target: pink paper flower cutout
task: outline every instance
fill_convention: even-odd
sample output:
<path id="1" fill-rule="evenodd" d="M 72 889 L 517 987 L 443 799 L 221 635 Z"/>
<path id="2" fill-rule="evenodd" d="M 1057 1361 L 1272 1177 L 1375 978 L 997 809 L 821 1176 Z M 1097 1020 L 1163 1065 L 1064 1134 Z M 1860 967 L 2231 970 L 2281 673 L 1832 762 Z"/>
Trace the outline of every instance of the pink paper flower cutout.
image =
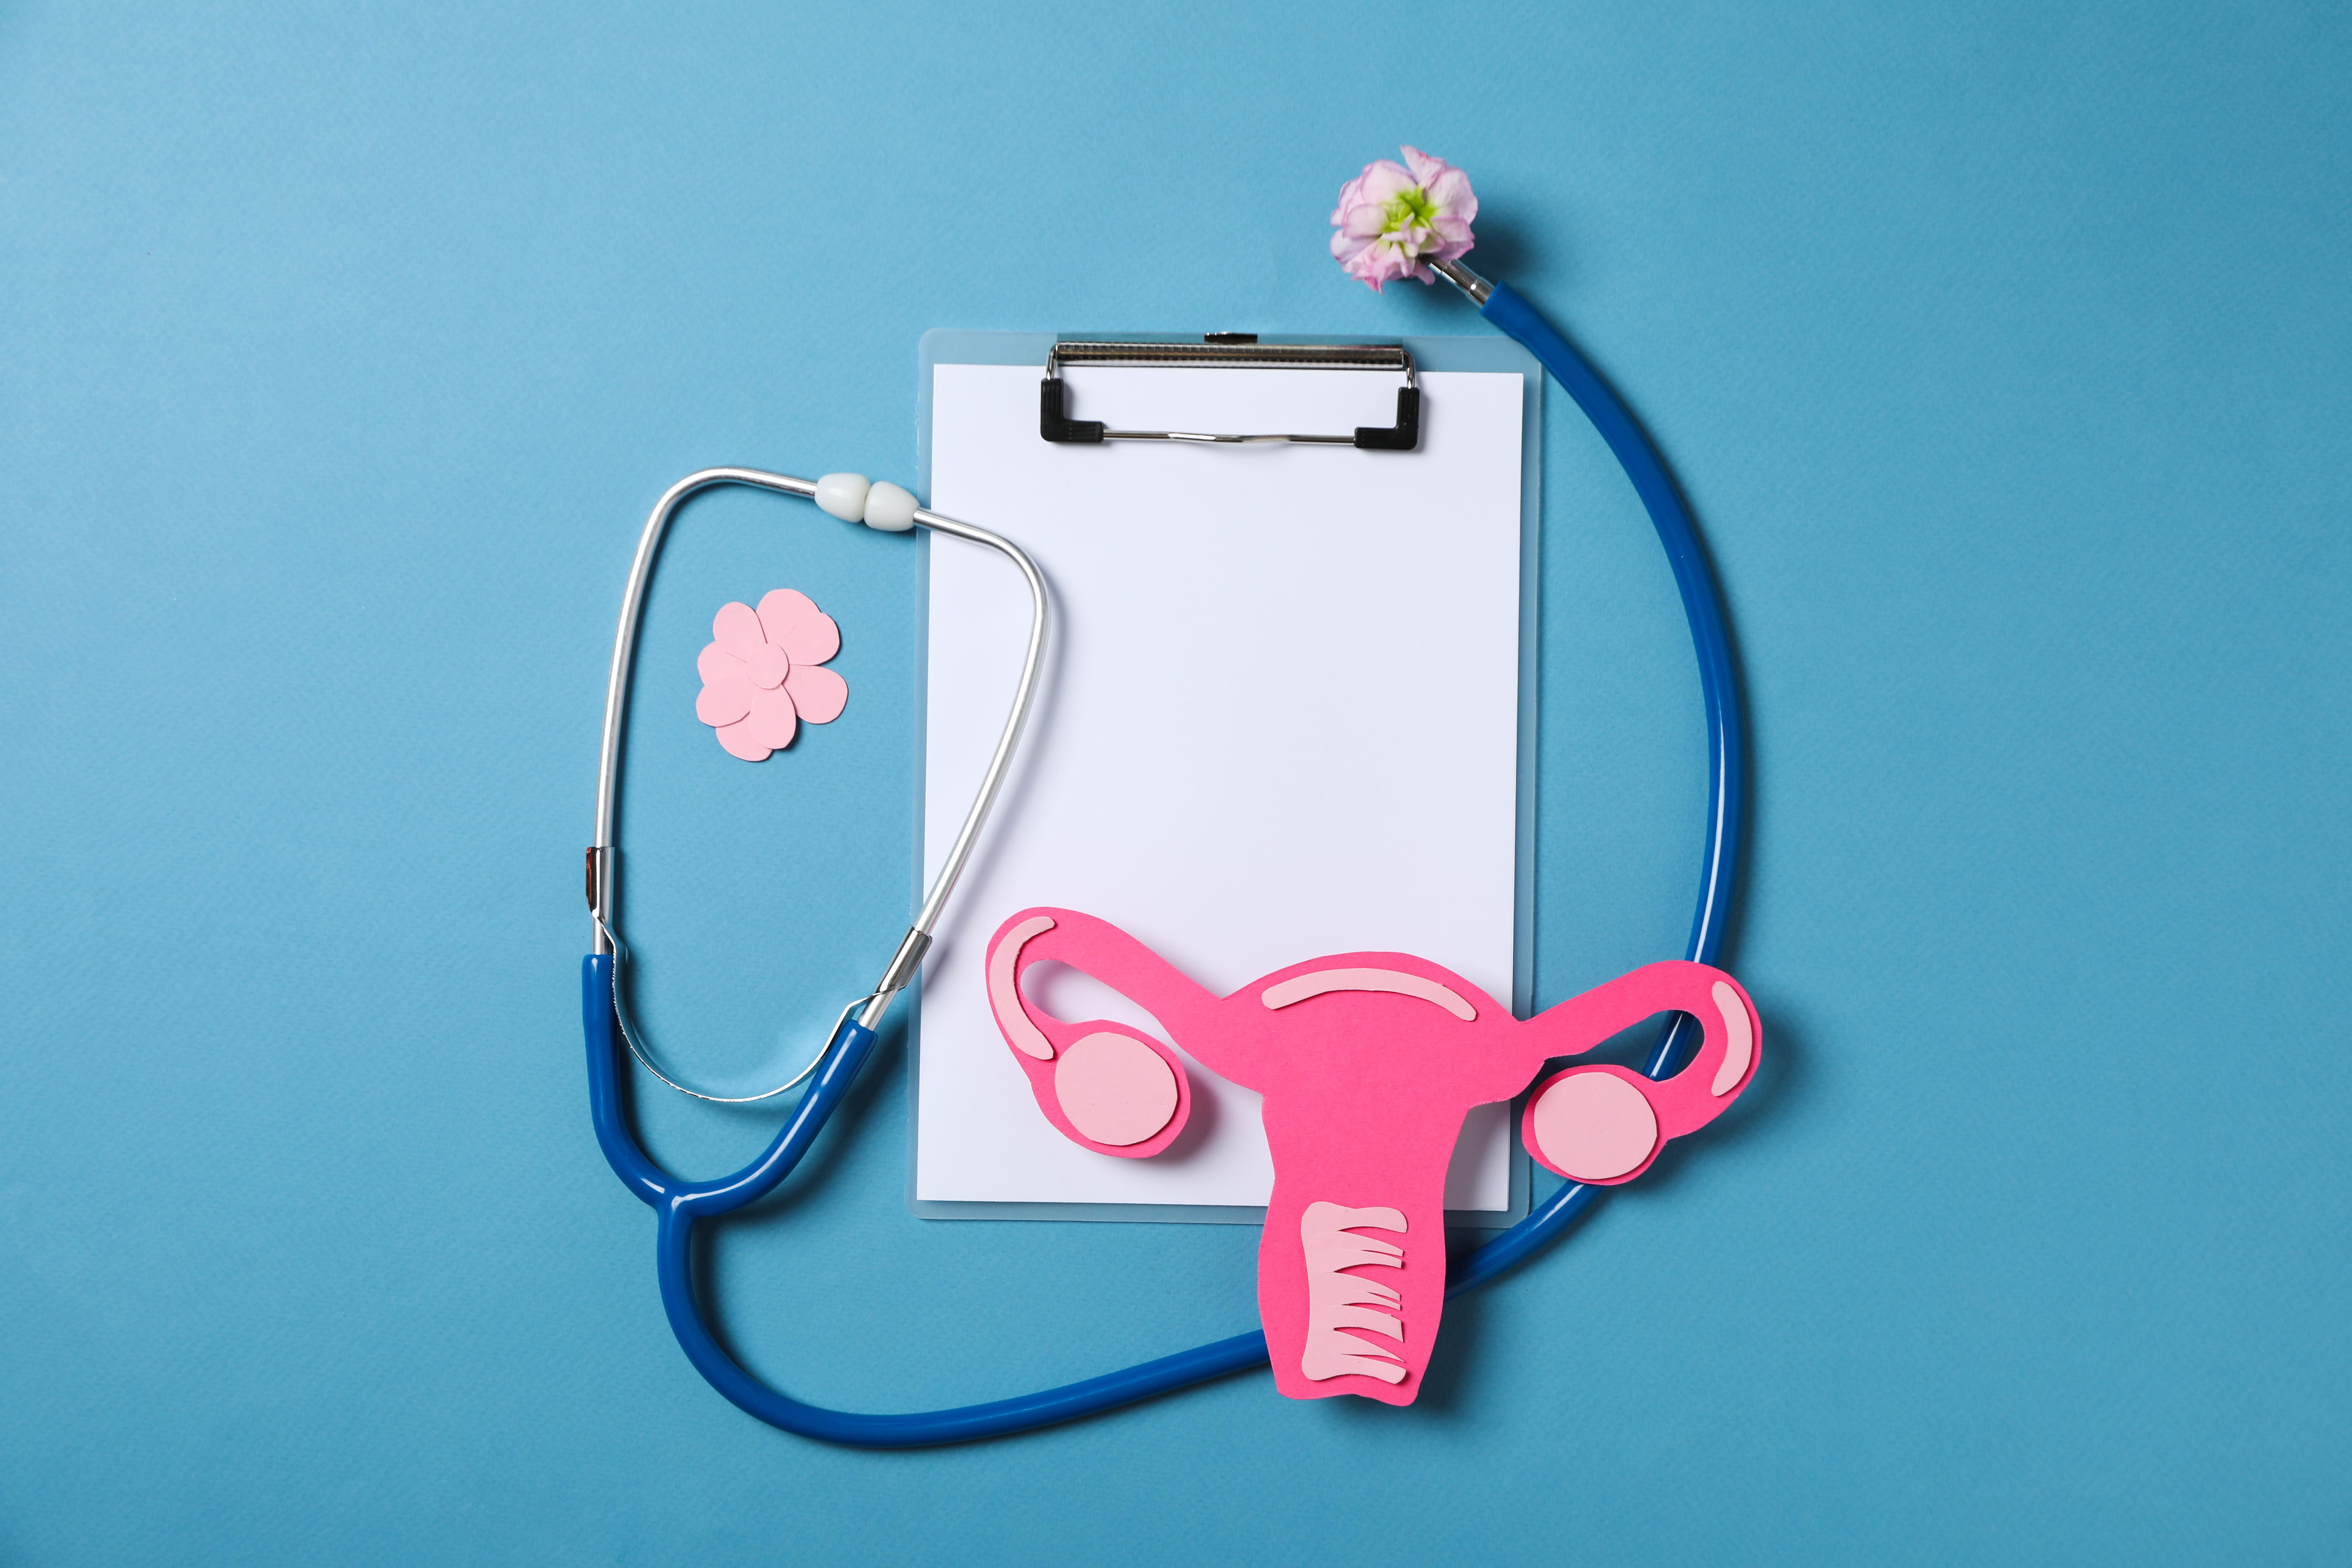
<path id="1" fill-rule="evenodd" d="M 697 718 L 714 728 L 722 748 L 740 759 L 758 762 L 793 742 L 799 721 L 825 724 L 839 716 L 846 702 L 846 683 L 839 674 L 819 667 L 839 651 L 840 638 L 836 623 L 800 592 L 781 588 L 765 595 L 756 610 L 738 601 L 722 605 L 713 619 L 713 641 L 698 655 L 698 665 L 704 685 L 696 703 Z"/>
<path id="2" fill-rule="evenodd" d="M 1454 260 L 1474 247 L 1471 225 L 1478 204 L 1465 173 L 1408 145 L 1401 149 L 1409 167 L 1383 159 L 1367 164 L 1360 175 L 1343 186 L 1332 216 L 1331 253 L 1346 272 L 1380 292 L 1384 281 L 1411 277 L 1427 284 L 1435 281 L 1429 259 Z"/>

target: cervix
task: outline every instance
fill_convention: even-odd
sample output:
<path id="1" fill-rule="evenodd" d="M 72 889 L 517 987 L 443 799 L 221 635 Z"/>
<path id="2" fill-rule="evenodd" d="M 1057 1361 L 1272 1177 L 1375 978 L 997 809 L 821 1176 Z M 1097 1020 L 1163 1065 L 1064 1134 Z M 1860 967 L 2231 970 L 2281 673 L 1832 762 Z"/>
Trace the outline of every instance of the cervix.
<path id="1" fill-rule="evenodd" d="M 1662 1084 L 1622 1068 L 1595 1064 L 1558 1072 L 1529 1099 L 1520 1131 L 1529 1152 L 1549 1169 L 1579 1182 L 1620 1184 L 1646 1171 L 1665 1142 L 1712 1121 L 1752 1079 L 1761 1035 L 1749 998 L 1727 973 L 1698 963 L 1654 963 L 1523 1022 L 1462 977 L 1423 959 L 1384 952 L 1330 955 L 1278 970 L 1220 999 L 1114 925 L 1074 910 L 1034 907 L 1011 916 L 992 938 L 984 968 L 992 1011 L 1046 1116 L 1064 1135 L 1098 1153 L 1141 1158 L 1163 1152 L 1184 1128 L 1192 1092 L 1181 1060 L 1148 1035 L 1110 1020 L 1068 1023 L 1033 1008 L 1021 989 L 1031 963 L 1054 959 L 1086 972 L 1149 1010 L 1184 1048 L 1212 1070 L 1260 1093 L 1276 1174 L 1259 1252 L 1259 1302 L 1277 1389 L 1295 1399 L 1350 1393 L 1401 1405 L 1416 1397 L 1441 1317 L 1444 1289 L 1444 1175 L 1471 1107 L 1510 1099 L 1552 1058 L 1576 1055 L 1655 1013 L 1685 1012 L 1701 1025 L 1705 1040 L 1689 1066 Z"/>

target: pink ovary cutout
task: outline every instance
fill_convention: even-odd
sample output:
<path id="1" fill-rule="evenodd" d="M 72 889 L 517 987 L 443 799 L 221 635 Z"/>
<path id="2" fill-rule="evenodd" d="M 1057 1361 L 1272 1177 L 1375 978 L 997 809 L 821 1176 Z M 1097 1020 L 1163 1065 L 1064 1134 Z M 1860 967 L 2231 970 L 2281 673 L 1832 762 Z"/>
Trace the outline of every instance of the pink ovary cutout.
<path id="1" fill-rule="evenodd" d="M 1529 1108 L 1529 1124 L 1549 1164 L 1572 1180 L 1606 1184 L 1626 1178 L 1645 1165 L 1659 1143 L 1657 1117 L 1640 1090 L 1611 1074 L 1597 1071 L 1563 1073 Z"/>
<path id="2" fill-rule="evenodd" d="M 1748 998 L 1723 972 L 1688 962 L 1650 964 L 1523 1022 L 1460 976 L 1411 954 L 1368 952 L 1330 955 L 1276 972 L 1220 998 L 1114 926 L 1075 910 L 1031 908 L 1008 918 L 992 940 L 984 966 L 991 1007 L 1047 1120 L 1073 1140 L 1101 1153 L 1144 1158 L 1172 1143 L 1189 1114 L 1190 1087 L 1181 1061 L 1158 1042 L 1113 1021 L 1066 1022 L 1033 1009 L 1019 984 L 1028 964 L 1053 959 L 1076 967 L 1146 1008 L 1203 1066 L 1264 1096 L 1264 1121 L 1276 1174 L 1259 1250 L 1259 1302 L 1277 1389 L 1299 1399 L 1349 1393 L 1400 1405 L 1415 1398 L 1443 1313 L 1445 1171 L 1470 1107 L 1512 1099 L 1550 1058 L 1575 1055 L 1661 1011 L 1690 1013 L 1705 1035 L 1693 1063 L 1661 1085 L 1612 1066 L 1574 1068 L 1546 1082 L 1529 1101 L 1522 1134 L 1538 1159 L 1566 1174 L 1547 1143 L 1600 1181 L 1633 1180 L 1665 1143 L 1712 1121 L 1752 1079 L 1760 1037 Z M 1092 1134 L 1057 1088 L 1057 1062 L 1083 1046 L 1125 1066 L 1110 1103 L 1135 1097 L 1127 1120 L 1079 1104 Z M 1160 1100 L 1145 1097 L 1146 1052 L 1170 1069 L 1177 1107 L 1158 1131 L 1130 1145 L 1112 1142 L 1157 1115 Z M 1610 1087 L 1560 1084 L 1570 1075 L 1607 1075 Z"/>
<path id="3" fill-rule="evenodd" d="M 1055 1096 L 1071 1123 L 1094 1142 L 1123 1148 L 1145 1142 L 1165 1128 L 1180 1100 L 1174 1071 L 1160 1056 L 1129 1035 L 1105 1032 L 1085 1036 L 1060 1053 L 1055 1078 Z"/>

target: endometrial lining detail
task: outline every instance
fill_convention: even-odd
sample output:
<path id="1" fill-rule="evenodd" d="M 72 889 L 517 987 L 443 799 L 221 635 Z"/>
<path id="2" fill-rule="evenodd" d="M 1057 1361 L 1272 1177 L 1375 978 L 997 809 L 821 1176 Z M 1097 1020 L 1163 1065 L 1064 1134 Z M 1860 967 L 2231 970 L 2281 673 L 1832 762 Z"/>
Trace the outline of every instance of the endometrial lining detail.
<path id="1" fill-rule="evenodd" d="M 1276 1011 L 1324 994 L 1338 991 L 1386 993 L 1416 997 L 1437 1005 L 1465 1022 L 1476 1019 L 1475 1008 L 1456 992 L 1438 981 L 1403 972 L 1380 968 L 1341 968 L 1302 973 L 1267 987 L 1261 996 L 1265 1006 Z"/>
<path id="2" fill-rule="evenodd" d="M 1313 1382 L 1357 1373 L 1393 1384 L 1404 1380 L 1406 1370 L 1389 1352 L 1344 1330 L 1367 1330 L 1402 1342 L 1402 1297 L 1394 1288 L 1342 1270 L 1361 1266 L 1403 1268 L 1403 1248 L 1392 1243 L 1350 1234 L 1355 1226 L 1405 1233 L 1406 1216 L 1393 1208 L 1356 1208 L 1316 1201 L 1302 1212 L 1300 1227 L 1308 1286 L 1308 1322 L 1301 1361 L 1301 1374 Z"/>

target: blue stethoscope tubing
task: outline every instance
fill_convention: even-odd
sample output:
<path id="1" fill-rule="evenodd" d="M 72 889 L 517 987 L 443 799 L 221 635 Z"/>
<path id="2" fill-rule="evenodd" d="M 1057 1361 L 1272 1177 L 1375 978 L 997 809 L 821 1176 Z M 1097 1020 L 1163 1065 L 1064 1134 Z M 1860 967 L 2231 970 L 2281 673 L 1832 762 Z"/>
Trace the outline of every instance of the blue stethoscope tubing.
<path id="1" fill-rule="evenodd" d="M 793 1171 L 851 1089 L 878 1037 L 854 1018 L 841 1023 L 811 1083 L 782 1129 L 761 1157 L 731 1175 L 703 1183 L 684 1183 L 653 1163 L 629 1129 L 622 1100 L 612 954 L 598 952 L 583 961 L 582 998 L 592 1117 L 601 1149 L 624 1184 L 656 1212 L 659 1291 L 671 1329 L 690 1362 L 718 1392 L 752 1416 L 799 1436 L 864 1448 L 917 1447 L 1017 1434 L 1107 1410 L 1264 1363 L 1268 1355 L 1263 1332 L 1250 1331 L 1081 1382 L 991 1403 L 908 1415 L 838 1412 L 795 1400 L 754 1379 L 719 1343 L 704 1321 L 690 1268 L 695 1226 L 760 1200 Z M 1702 879 L 1686 951 L 1691 960 L 1712 963 L 1719 954 L 1733 893 L 1745 792 L 1745 741 L 1736 672 L 1717 588 L 1687 508 L 1658 454 L 1633 416 L 1587 360 L 1515 291 L 1451 268 L 1488 292 L 1481 314 L 1535 353 L 1597 428 L 1635 488 L 1667 554 L 1691 630 L 1704 696 L 1711 768 Z M 1555 1239 L 1592 1205 L 1601 1189 L 1573 1184 L 1562 1186 L 1515 1226 L 1449 1264 L 1448 1297 L 1486 1283 Z M 1644 1071 L 1662 1079 L 1685 1054 L 1690 1021 L 1678 1016 L 1664 1033 Z"/>

